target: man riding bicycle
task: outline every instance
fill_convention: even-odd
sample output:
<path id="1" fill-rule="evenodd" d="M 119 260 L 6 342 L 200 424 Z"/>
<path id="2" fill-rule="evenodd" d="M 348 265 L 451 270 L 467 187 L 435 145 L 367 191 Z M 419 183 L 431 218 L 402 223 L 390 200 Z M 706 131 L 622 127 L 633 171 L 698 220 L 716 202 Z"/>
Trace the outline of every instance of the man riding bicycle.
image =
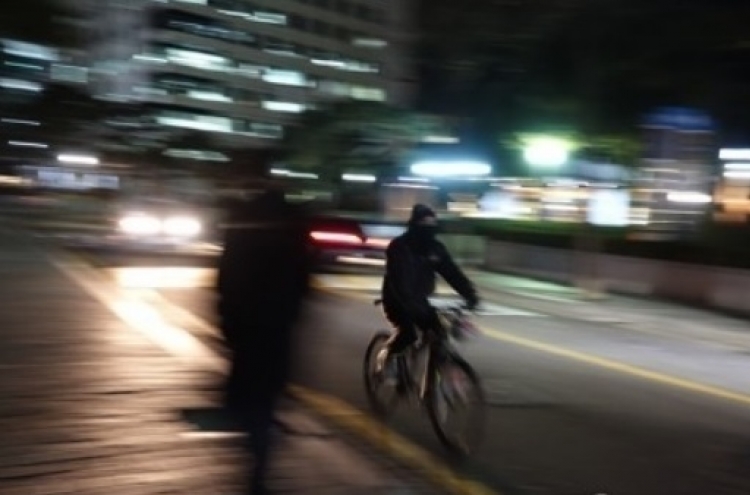
<path id="1" fill-rule="evenodd" d="M 382 371 L 387 362 L 391 362 L 390 356 L 394 356 L 403 351 L 417 340 L 417 328 L 425 331 L 439 330 L 441 325 L 436 310 L 429 303 L 429 296 L 434 293 L 436 286 L 436 274 L 440 275 L 456 292 L 464 298 L 469 309 L 474 309 L 480 301 L 473 285 L 453 260 L 445 246 L 437 240 L 437 217 L 434 211 L 426 205 L 417 204 L 413 207 L 406 232 L 392 241 L 386 250 L 386 272 L 382 288 L 382 302 L 386 316 L 395 328 L 395 333 L 388 343 L 386 352 L 380 355 L 378 361 L 378 368 Z"/>

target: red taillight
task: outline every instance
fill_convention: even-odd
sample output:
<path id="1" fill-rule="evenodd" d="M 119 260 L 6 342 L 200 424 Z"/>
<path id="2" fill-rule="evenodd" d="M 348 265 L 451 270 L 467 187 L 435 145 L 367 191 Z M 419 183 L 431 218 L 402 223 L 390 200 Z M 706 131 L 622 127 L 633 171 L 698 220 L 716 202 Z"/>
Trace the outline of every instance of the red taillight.
<path id="1" fill-rule="evenodd" d="M 316 231 L 310 232 L 310 237 L 317 242 L 340 244 L 347 244 L 360 245 L 364 242 L 359 236 L 352 234 L 334 232 Z"/>
<path id="2" fill-rule="evenodd" d="M 391 241 L 388 239 L 369 238 L 365 241 L 366 245 L 371 247 L 384 249 L 387 248 Z"/>

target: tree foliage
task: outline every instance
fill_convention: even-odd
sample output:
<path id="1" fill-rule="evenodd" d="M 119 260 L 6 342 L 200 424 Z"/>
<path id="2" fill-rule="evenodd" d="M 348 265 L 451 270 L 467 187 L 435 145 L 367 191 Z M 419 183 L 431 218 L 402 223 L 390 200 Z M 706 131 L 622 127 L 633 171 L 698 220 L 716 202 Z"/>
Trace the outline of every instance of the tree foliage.
<path id="1" fill-rule="evenodd" d="M 422 71 L 427 88 L 422 107 L 471 117 L 489 137 L 538 123 L 553 125 L 565 121 L 587 134 L 621 134 L 632 130 L 642 114 L 657 106 L 671 104 L 701 107 L 729 125 L 741 124 L 744 115 L 737 109 L 750 102 L 750 91 L 744 82 L 750 73 L 747 55 L 750 42 L 745 20 L 750 18 L 750 3 L 740 0 L 535 0 L 520 2 L 501 0 L 466 0 L 458 10 L 450 0 L 423 1 Z"/>
<path id="2" fill-rule="evenodd" d="M 326 107 L 303 114 L 297 124 L 290 129 L 283 142 L 283 161 L 294 168 L 314 171 L 331 181 L 337 181 L 342 171 L 348 169 L 369 169 L 376 172 L 398 162 L 405 152 L 425 135 L 443 132 L 439 121 L 380 103 L 337 102 Z"/>

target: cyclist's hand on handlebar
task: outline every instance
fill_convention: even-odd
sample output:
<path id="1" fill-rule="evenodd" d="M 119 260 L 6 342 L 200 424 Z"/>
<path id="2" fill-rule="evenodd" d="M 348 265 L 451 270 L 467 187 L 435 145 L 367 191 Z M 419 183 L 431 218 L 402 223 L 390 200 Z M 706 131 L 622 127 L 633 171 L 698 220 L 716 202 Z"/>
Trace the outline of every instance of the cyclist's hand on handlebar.
<path id="1" fill-rule="evenodd" d="M 480 304 L 480 300 L 477 298 L 478 299 L 471 300 L 467 300 L 464 306 L 463 307 L 464 309 L 470 312 L 476 312 Z"/>

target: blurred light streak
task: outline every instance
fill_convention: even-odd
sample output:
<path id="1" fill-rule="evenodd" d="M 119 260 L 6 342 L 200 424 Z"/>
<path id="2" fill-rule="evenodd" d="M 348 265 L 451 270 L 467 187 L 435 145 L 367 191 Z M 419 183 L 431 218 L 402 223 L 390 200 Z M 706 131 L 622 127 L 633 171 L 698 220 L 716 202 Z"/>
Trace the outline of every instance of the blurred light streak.
<path id="1" fill-rule="evenodd" d="M 706 204 L 712 202 L 712 196 L 704 193 L 696 192 L 671 192 L 667 194 L 667 200 L 671 202 L 679 203 L 692 204 Z"/>
<path id="2" fill-rule="evenodd" d="M 358 245 L 363 243 L 362 239 L 356 235 L 343 233 L 331 232 L 314 231 L 310 233 L 310 237 L 314 240 L 320 242 L 340 243 L 349 244 L 356 244 Z"/>
<path id="3" fill-rule="evenodd" d="M 183 289 L 203 288 L 213 286 L 215 275 L 214 269 L 190 267 L 126 267 L 114 269 L 114 277 L 117 285 L 123 288 L 152 289 L 176 288 Z"/>
<path id="4" fill-rule="evenodd" d="M 64 163 L 86 165 L 97 165 L 100 163 L 99 159 L 93 156 L 86 155 L 68 154 L 62 154 L 57 157 L 57 161 Z"/>
<path id="5" fill-rule="evenodd" d="M 23 119 L 5 118 L 0 119 L 2 123 L 13 124 L 28 125 L 35 126 L 39 126 L 42 124 L 38 121 L 28 120 Z"/>
<path id="6" fill-rule="evenodd" d="M 335 259 L 339 262 L 346 264 L 358 265 L 373 266 L 385 266 L 385 260 L 379 259 L 367 258 L 363 258 L 351 256 L 339 256 Z"/>
<path id="7" fill-rule="evenodd" d="M 722 160 L 750 160 L 750 149 L 732 148 L 724 148 L 720 150 L 719 157 Z"/>
<path id="8" fill-rule="evenodd" d="M 12 146 L 23 147 L 29 147 L 36 148 L 45 149 L 49 147 L 49 145 L 42 143 L 33 142 L 19 141 L 8 141 L 8 144 Z"/>
<path id="9" fill-rule="evenodd" d="M 492 170 L 490 165 L 484 162 L 468 160 L 458 160 L 456 161 L 422 161 L 412 164 L 411 171 L 414 175 L 440 177 L 465 176 L 476 176 L 489 175 Z"/>
<path id="10" fill-rule="evenodd" d="M 376 176 L 369 174 L 353 174 L 347 173 L 342 175 L 342 180 L 350 182 L 362 182 L 371 183 L 376 182 L 377 179 Z"/>
<path id="11" fill-rule="evenodd" d="M 368 246 L 382 248 L 387 248 L 391 241 L 390 239 L 368 238 L 365 243 Z"/>
<path id="12" fill-rule="evenodd" d="M 202 345 L 188 333 L 182 329 L 170 325 L 162 319 L 161 314 L 149 304 L 136 300 L 119 300 L 111 303 L 111 307 L 120 318 L 130 325 L 136 328 L 159 345 L 175 355 L 186 357 L 193 356 L 203 356 L 205 351 Z"/>
<path id="13" fill-rule="evenodd" d="M 282 176 L 290 178 L 311 179 L 318 179 L 318 175 L 311 173 L 295 172 L 285 169 L 274 168 L 270 171 L 272 175 Z"/>

